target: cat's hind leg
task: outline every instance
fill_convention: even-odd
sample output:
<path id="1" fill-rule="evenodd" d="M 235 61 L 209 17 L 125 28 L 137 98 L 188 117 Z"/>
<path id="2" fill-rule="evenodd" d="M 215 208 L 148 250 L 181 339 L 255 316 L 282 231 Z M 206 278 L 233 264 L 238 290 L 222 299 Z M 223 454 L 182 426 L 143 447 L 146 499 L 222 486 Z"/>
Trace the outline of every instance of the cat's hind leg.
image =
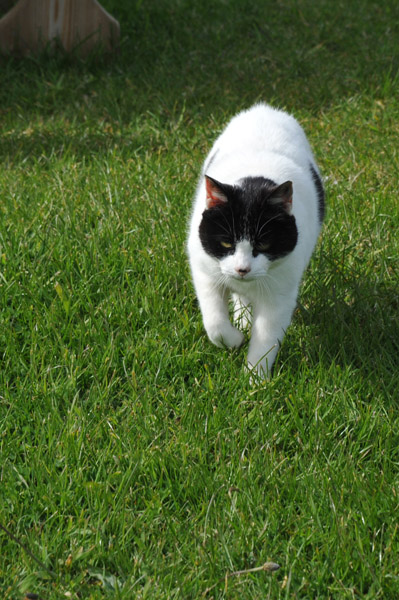
<path id="1" fill-rule="evenodd" d="M 233 310 L 233 315 L 234 321 L 240 329 L 246 330 L 250 328 L 251 324 L 251 307 L 249 302 L 244 298 L 235 293 L 232 294 Z"/>

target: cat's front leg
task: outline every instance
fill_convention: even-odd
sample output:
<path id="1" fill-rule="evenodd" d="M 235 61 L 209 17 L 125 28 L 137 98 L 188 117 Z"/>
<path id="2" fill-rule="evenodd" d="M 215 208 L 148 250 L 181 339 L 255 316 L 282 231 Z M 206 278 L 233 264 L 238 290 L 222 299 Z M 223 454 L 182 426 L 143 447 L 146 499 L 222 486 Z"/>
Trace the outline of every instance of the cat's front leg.
<path id="1" fill-rule="evenodd" d="M 226 289 L 216 285 L 214 279 L 204 274 L 193 274 L 194 282 L 198 298 L 203 319 L 204 326 L 210 341 L 219 347 L 238 347 L 244 342 L 244 334 L 231 324 L 229 317 L 228 302 L 228 292 Z"/>
<path id="2" fill-rule="evenodd" d="M 248 355 L 248 369 L 264 379 L 270 378 L 273 364 L 286 331 L 291 321 L 292 315 L 296 302 L 296 296 L 289 301 L 285 298 L 281 306 L 255 308 L 252 329 L 252 333 Z"/>
<path id="3" fill-rule="evenodd" d="M 262 341 L 262 343 L 251 341 L 250 348 L 248 355 L 247 365 L 248 371 L 255 374 L 262 379 L 269 379 L 271 375 L 273 365 L 281 343 L 281 340 L 276 337 L 269 336 L 271 337 L 269 339 Z"/>

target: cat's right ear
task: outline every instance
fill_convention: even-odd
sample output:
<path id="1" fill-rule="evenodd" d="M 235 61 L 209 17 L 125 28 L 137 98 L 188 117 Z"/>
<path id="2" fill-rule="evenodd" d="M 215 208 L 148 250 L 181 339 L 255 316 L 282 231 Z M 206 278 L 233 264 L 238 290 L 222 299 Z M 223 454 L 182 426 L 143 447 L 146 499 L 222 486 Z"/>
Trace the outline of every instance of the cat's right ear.
<path id="1" fill-rule="evenodd" d="M 223 186 L 217 181 L 210 177 L 205 174 L 206 194 L 206 205 L 208 209 L 225 204 L 228 200 L 227 196 L 223 190 Z"/>
<path id="2" fill-rule="evenodd" d="M 274 204 L 281 204 L 289 215 L 292 211 L 293 186 L 292 181 L 287 181 L 280 185 L 273 191 L 270 201 Z"/>

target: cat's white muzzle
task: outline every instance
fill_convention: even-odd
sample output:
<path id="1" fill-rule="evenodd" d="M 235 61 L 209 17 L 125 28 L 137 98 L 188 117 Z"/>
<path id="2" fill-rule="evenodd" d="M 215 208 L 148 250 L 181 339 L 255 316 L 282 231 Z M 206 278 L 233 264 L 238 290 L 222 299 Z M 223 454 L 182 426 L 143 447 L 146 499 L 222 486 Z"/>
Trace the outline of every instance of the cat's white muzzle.
<path id="1" fill-rule="evenodd" d="M 253 257 L 253 249 L 251 244 L 248 240 L 244 240 L 237 243 L 234 254 L 229 255 L 220 261 L 220 267 L 223 274 L 236 281 L 240 281 L 247 282 L 264 277 L 267 273 L 270 263 L 266 256 L 259 254 Z"/>

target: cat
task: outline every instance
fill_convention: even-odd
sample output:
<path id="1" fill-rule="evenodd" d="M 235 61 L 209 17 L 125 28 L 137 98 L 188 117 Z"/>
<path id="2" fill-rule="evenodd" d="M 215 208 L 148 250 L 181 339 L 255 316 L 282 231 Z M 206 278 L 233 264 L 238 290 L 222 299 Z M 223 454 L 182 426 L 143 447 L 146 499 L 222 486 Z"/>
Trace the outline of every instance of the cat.
<path id="1" fill-rule="evenodd" d="M 264 380 L 269 377 L 280 345 L 292 318 L 303 273 L 309 262 L 321 228 L 325 210 L 324 190 L 319 170 L 304 131 L 294 117 L 263 102 L 236 115 L 217 139 L 205 161 L 197 188 L 190 222 L 187 247 L 192 276 L 206 332 L 211 342 L 220 347 L 238 347 L 245 341 L 242 329 L 251 326 L 247 368 Z M 229 316 L 229 298 L 231 294 L 237 327 L 232 325 Z"/>

